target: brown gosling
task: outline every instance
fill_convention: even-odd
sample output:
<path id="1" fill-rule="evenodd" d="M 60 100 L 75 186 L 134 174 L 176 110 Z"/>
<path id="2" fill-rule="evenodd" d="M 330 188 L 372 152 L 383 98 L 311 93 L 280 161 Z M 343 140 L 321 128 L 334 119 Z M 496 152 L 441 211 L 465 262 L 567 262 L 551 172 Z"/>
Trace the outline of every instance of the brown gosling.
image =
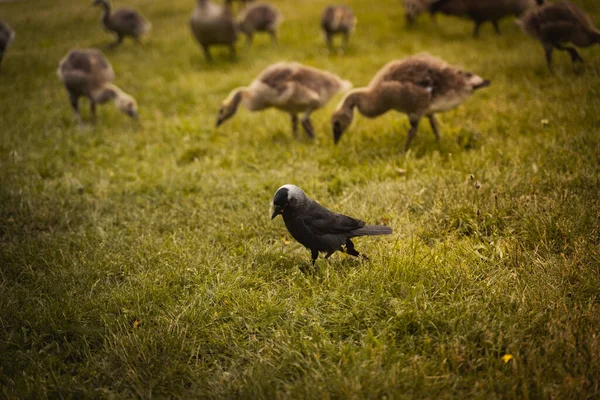
<path id="1" fill-rule="evenodd" d="M 428 118 L 436 139 L 440 141 L 440 135 L 434 114 L 454 109 L 464 102 L 476 89 L 488 86 L 490 82 L 470 72 L 466 72 L 448 64 L 444 61 L 426 54 L 418 54 L 404 59 L 389 62 L 378 72 L 367 87 L 355 89 L 348 92 L 331 118 L 336 145 L 353 120 L 353 112 L 355 108 L 363 115 L 369 118 L 375 118 L 391 110 L 407 114 L 411 127 L 404 147 L 406 151 L 417 132 L 420 121 L 424 115 Z"/>
<path id="2" fill-rule="evenodd" d="M 6 50 L 14 39 L 15 37 L 15 33 L 4 21 L 0 21 L 0 64 L 1 64 Z"/>
<path id="3" fill-rule="evenodd" d="M 466 18 L 472 20 L 475 24 L 473 32 L 473 37 L 478 37 L 481 25 L 486 22 L 491 22 L 497 34 L 500 34 L 498 22 L 502 19 L 509 16 L 519 16 L 530 8 L 535 7 L 535 0 L 434 0 L 429 7 L 429 11 L 432 16 L 439 12 L 443 14 Z"/>
<path id="4" fill-rule="evenodd" d="M 311 140 L 316 135 L 310 119 L 311 113 L 317 109 L 321 108 L 338 92 L 350 89 L 352 84 L 329 72 L 306 66 L 296 62 L 279 62 L 268 67 L 247 87 L 241 87 L 234 89 L 222 103 L 218 113 L 217 127 L 235 114 L 240 104 L 250 111 L 257 111 L 273 107 L 290 114 L 294 137 L 298 137 L 298 113 L 305 113 L 301 120 L 302 127 Z"/>
<path id="5" fill-rule="evenodd" d="M 568 52 L 573 63 L 583 62 L 583 59 L 574 47 L 565 47 L 564 43 L 571 43 L 578 47 L 588 47 L 594 44 L 600 44 L 600 32 L 594 25 L 586 13 L 570 1 L 562 1 L 544 4 L 544 0 L 537 0 L 541 6 L 531 10 L 523 16 L 519 23 L 527 34 L 540 42 L 544 48 L 547 66 L 552 72 L 552 51 L 556 49 Z"/>
<path id="6" fill-rule="evenodd" d="M 347 48 L 350 34 L 354 31 L 356 24 L 356 18 L 352 10 L 348 6 L 342 5 L 330 5 L 325 8 L 321 17 L 321 27 L 324 33 L 327 45 L 330 52 L 333 52 L 333 36 L 341 33 L 343 40 L 341 49 L 343 53 Z"/>
<path id="7" fill-rule="evenodd" d="M 212 61 L 212 57 L 210 53 L 210 47 L 215 45 L 228 46 L 230 50 L 231 59 L 235 59 L 236 54 L 235 43 L 237 39 L 237 30 L 231 9 L 230 1 L 226 1 L 224 5 L 220 5 L 208 0 L 198 0 L 196 8 L 192 12 L 190 20 L 190 24 L 192 32 L 204 51 L 205 57 L 207 61 Z"/>
<path id="8" fill-rule="evenodd" d="M 134 98 L 120 89 L 112 83 L 115 77 L 114 69 L 101 51 L 96 49 L 73 49 L 61 60 L 57 72 L 66 89 L 78 123 L 82 128 L 83 122 L 79 110 L 78 101 L 81 96 L 90 98 L 91 105 L 92 123 L 96 123 L 96 104 L 102 104 L 110 100 L 114 101 L 118 109 L 135 119 L 137 118 L 137 104 Z"/>
<path id="9" fill-rule="evenodd" d="M 412 26 L 415 22 L 419 15 L 428 11 L 430 6 L 435 0 L 403 0 L 403 3 L 405 11 L 405 18 L 408 26 Z"/>
<path id="10" fill-rule="evenodd" d="M 267 32 L 270 34 L 273 44 L 277 45 L 277 29 L 283 20 L 280 12 L 275 6 L 267 4 L 254 4 L 245 8 L 241 13 L 238 19 L 238 25 L 239 31 L 246 35 L 248 47 L 252 44 L 253 34 L 256 32 Z"/>
<path id="11" fill-rule="evenodd" d="M 137 10 L 130 8 L 120 8 L 112 12 L 109 0 L 95 0 L 91 6 L 101 6 L 104 10 L 103 15 L 101 20 L 104 26 L 107 30 L 116 34 L 117 38 L 115 42 L 110 45 L 114 47 L 122 43 L 125 37 L 129 36 L 141 44 L 141 38 L 151 29 L 151 25 Z"/>

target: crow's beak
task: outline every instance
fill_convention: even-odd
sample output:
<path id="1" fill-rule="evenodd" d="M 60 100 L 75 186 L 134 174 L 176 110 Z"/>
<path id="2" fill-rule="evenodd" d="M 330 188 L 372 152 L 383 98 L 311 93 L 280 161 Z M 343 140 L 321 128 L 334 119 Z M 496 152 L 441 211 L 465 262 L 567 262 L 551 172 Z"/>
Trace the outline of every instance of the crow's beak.
<path id="1" fill-rule="evenodd" d="M 282 214 L 283 212 L 284 207 L 276 205 L 274 205 L 274 210 L 272 214 L 271 219 L 273 219 L 278 215 Z"/>

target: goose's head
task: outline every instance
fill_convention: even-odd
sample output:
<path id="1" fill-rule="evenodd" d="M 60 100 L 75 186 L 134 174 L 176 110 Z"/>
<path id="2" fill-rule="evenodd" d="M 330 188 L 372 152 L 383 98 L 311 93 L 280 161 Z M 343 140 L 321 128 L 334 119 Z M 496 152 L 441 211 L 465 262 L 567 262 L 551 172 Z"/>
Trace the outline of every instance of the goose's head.
<path id="1" fill-rule="evenodd" d="M 107 0 L 94 0 L 91 5 L 94 6 L 108 6 L 108 4 Z"/>
<path id="2" fill-rule="evenodd" d="M 137 103 L 135 99 L 131 96 L 123 92 L 118 92 L 115 98 L 115 103 L 118 109 L 134 119 L 138 119 L 138 112 Z"/>
<path id="3" fill-rule="evenodd" d="M 217 127 L 230 118 L 235 114 L 240 103 L 242 99 L 243 91 L 240 89 L 235 89 L 221 104 L 218 113 L 216 125 Z"/>
<path id="4" fill-rule="evenodd" d="M 459 73 L 463 79 L 466 87 L 470 91 L 477 90 L 477 89 L 489 86 L 491 84 L 490 80 L 485 79 L 471 72 L 465 71 L 459 71 Z"/>

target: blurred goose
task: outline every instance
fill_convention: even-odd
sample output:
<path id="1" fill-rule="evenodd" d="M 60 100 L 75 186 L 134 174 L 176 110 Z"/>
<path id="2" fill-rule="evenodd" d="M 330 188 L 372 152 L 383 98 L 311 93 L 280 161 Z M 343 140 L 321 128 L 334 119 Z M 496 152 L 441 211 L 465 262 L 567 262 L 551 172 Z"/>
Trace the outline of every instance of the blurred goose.
<path id="1" fill-rule="evenodd" d="M 254 4 L 245 8 L 241 13 L 238 19 L 238 27 L 241 32 L 247 36 L 247 43 L 249 46 L 252 42 L 254 32 L 268 32 L 271 36 L 273 43 L 277 45 L 277 29 L 282 21 L 282 17 L 280 12 L 275 6 L 267 4 Z"/>
<path id="2" fill-rule="evenodd" d="M 233 116 L 241 103 L 250 111 L 257 111 L 273 107 L 290 114 L 294 136 L 297 137 L 298 113 L 304 112 L 305 114 L 301 121 L 302 126 L 309 137 L 314 139 L 314 129 L 309 117 L 313 111 L 323 107 L 333 95 L 340 91 L 348 90 L 352 85 L 348 82 L 329 72 L 310 67 L 294 62 L 279 62 L 268 67 L 247 87 L 241 87 L 234 89 L 222 103 L 218 114 L 217 127 Z"/>
<path id="3" fill-rule="evenodd" d="M 139 43 L 141 43 L 140 38 L 151 29 L 151 24 L 136 10 L 129 8 L 120 8 L 111 13 L 111 6 L 108 0 L 95 0 L 91 5 L 103 7 L 104 11 L 102 18 L 102 23 L 108 31 L 113 32 L 117 35 L 117 40 L 111 46 L 116 46 L 122 43 L 123 39 L 128 36 L 132 37 Z"/>
<path id="4" fill-rule="evenodd" d="M 390 62 L 381 69 L 366 88 L 355 89 L 348 92 L 331 118 L 336 145 L 353 120 L 353 113 L 355 108 L 363 115 L 369 118 L 375 118 L 391 110 L 407 114 L 411 125 L 405 145 L 405 151 L 409 148 L 411 142 L 416 134 L 420 120 L 424 115 L 428 118 L 437 140 L 441 139 L 434 114 L 450 110 L 459 106 L 477 89 L 488 86 L 490 82 L 472 73 L 463 71 L 427 54 L 421 54 Z"/>
<path id="5" fill-rule="evenodd" d="M 236 56 L 235 43 L 237 39 L 236 24 L 233 18 L 229 0 L 222 6 L 209 0 L 198 0 L 197 5 L 192 14 L 190 20 L 190 24 L 192 32 L 199 43 L 202 47 L 207 61 L 212 61 L 212 59 L 209 48 L 214 45 L 223 45 L 229 47 L 232 60 Z"/>
<path id="6" fill-rule="evenodd" d="M 328 48 L 333 53 L 333 39 L 334 35 L 339 34 L 343 35 L 342 52 L 347 48 L 350 33 L 354 31 L 356 23 L 356 19 L 353 12 L 348 6 L 342 5 L 337 6 L 331 5 L 325 8 L 321 17 L 321 27 L 324 33 Z"/>
<path id="7" fill-rule="evenodd" d="M 578 47 L 586 47 L 596 44 L 600 44 L 600 32 L 593 24 L 591 20 L 584 11 L 569 1 L 562 1 L 544 4 L 544 0 L 537 0 L 541 6 L 531 10 L 521 19 L 520 24 L 527 34 L 541 42 L 545 50 L 546 60 L 549 69 L 552 70 L 552 51 L 556 49 L 568 52 L 573 62 L 583 62 L 582 58 L 574 47 L 565 47 L 564 43 L 571 43 Z"/>
<path id="8" fill-rule="evenodd" d="M 84 96 L 90 98 L 91 104 L 92 123 L 96 121 L 96 104 L 102 104 L 112 99 L 120 110 L 133 118 L 137 118 L 137 105 L 134 98 L 112 84 L 116 76 L 110 63 L 105 57 L 102 52 L 96 49 L 73 49 L 60 62 L 57 73 L 66 88 L 79 125 L 83 126 L 78 106 L 79 97 Z"/>
<path id="9" fill-rule="evenodd" d="M 472 20 L 475 24 L 473 34 L 474 38 L 479 36 L 480 26 L 485 22 L 491 22 L 497 34 L 500 34 L 498 21 L 508 16 L 519 16 L 530 8 L 535 7 L 535 0 L 433 0 L 429 6 L 429 11 L 432 16 L 439 12 L 443 14 L 466 18 Z"/>
<path id="10" fill-rule="evenodd" d="M 4 54 L 6 50 L 14 39 L 15 33 L 4 21 L 0 21 L 0 64 L 1 64 Z"/>
<path id="11" fill-rule="evenodd" d="M 403 0 L 403 3 L 405 11 L 405 18 L 408 25 L 413 25 L 420 14 L 428 11 L 431 3 L 436 0 Z"/>

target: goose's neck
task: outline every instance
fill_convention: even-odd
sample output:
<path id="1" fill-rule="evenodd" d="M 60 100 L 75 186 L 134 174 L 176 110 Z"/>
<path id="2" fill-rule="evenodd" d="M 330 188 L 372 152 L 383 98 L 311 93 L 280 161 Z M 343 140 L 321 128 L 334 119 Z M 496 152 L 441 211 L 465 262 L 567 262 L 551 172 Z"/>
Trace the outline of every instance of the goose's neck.
<path id="1" fill-rule="evenodd" d="M 101 5 L 104 10 L 103 17 L 103 21 L 105 22 L 109 21 L 111 12 L 111 7 L 110 3 L 106 2 L 102 2 Z"/>
<path id="2" fill-rule="evenodd" d="M 107 84 L 99 89 L 93 92 L 91 96 L 95 103 L 101 104 L 111 100 L 115 100 L 123 92 L 119 88 L 111 84 Z"/>
<path id="3" fill-rule="evenodd" d="M 243 106 L 250 111 L 255 111 L 260 110 L 266 108 L 266 105 L 261 102 L 258 96 L 255 95 L 254 91 L 247 87 L 243 87 L 236 89 L 240 97 L 240 101 Z"/>
<path id="4" fill-rule="evenodd" d="M 351 109 L 357 108 L 360 113 L 368 117 L 375 117 L 386 111 L 380 110 L 380 109 L 378 100 L 371 89 L 368 88 L 352 89 L 346 96 L 343 102 L 343 108 L 353 110 Z"/>

